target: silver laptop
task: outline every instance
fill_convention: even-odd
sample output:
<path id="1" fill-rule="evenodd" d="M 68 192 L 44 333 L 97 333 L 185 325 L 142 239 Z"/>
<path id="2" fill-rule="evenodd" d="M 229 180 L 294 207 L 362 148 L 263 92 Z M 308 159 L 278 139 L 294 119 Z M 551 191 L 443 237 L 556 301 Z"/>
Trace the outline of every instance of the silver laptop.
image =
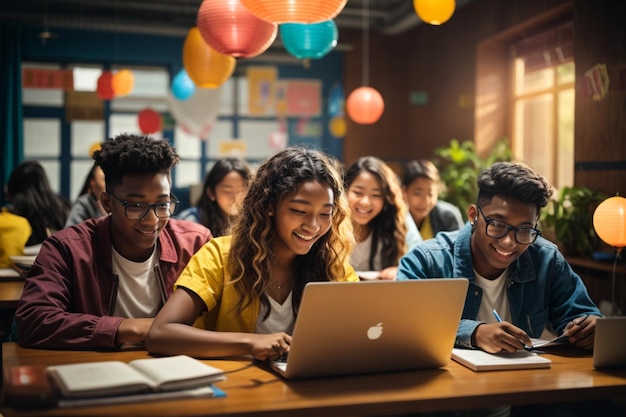
<path id="1" fill-rule="evenodd" d="M 622 367 L 626 366 L 626 336 L 626 317 L 623 316 L 619 317 L 613 317 L 599 318 L 596 322 L 594 341 L 593 360 L 593 364 L 594 368 Z"/>
<path id="2" fill-rule="evenodd" d="M 466 296 L 469 281 L 464 278 L 399 281 L 335 282 L 309 283 L 305 288 L 294 330 L 290 351 L 286 360 L 269 362 L 270 367 L 286 379 L 433 368 L 445 366 L 449 362 Z"/>

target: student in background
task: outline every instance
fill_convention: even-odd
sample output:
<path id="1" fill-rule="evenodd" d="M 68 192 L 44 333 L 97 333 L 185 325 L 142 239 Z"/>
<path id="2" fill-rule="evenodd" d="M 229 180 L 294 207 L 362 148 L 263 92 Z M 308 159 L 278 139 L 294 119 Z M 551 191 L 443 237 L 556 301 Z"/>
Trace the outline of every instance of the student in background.
<path id="1" fill-rule="evenodd" d="M 295 320 L 305 286 L 310 281 L 358 281 L 357 277 L 347 260 L 353 244 L 348 205 L 345 200 L 341 178 L 326 155 L 316 150 L 293 147 L 279 152 L 259 167 L 244 199 L 242 211 L 237 217 L 230 236 L 215 237 L 193 257 L 176 283 L 176 290 L 156 318 L 149 332 L 146 345 L 150 352 L 161 354 L 184 354 L 201 357 L 216 357 L 249 354 L 258 360 L 275 359 L 288 352 Z M 202 313 L 202 328 L 192 326 Z"/>
<path id="2" fill-rule="evenodd" d="M 348 201 L 352 211 L 352 221 L 357 242 L 350 259 L 350 263 L 356 271 L 380 271 L 379 279 L 395 279 L 399 260 L 404 254 L 408 247 L 413 245 L 406 242 L 407 231 L 406 220 L 407 209 L 402 197 L 401 189 L 398 177 L 388 165 L 378 158 L 371 156 L 366 156 L 360 158 L 347 169 L 344 179 Z"/>
<path id="3" fill-rule="evenodd" d="M 407 217 L 407 222 L 413 222 L 417 227 L 423 240 L 433 238 L 439 231 L 453 231 L 461 228 L 465 225 L 459 208 L 447 202 L 438 199 L 442 186 L 438 169 L 431 161 L 424 159 L 410 161 L 405 165 L 402 182 L 403 195 L 409 209 L 410 217 Z"/>
<path id="4" fill-rule="evenodd" d="M 105 192 L 105 176 L 101 167 L 94 163 L 86 178 L 77 200 L 72 206 L 70 213 L 65 224 L 65 228 L 80 223 L 85 220 L 103 216 L 107 214 L 100 201 L 102 193 Z"/>
<path id="5" fill-rule="evenodd" d="M 202 188 L 203 192 L 194 206 L 180 213 L 176 218 L 183 220 L 193 221 L 204 225 L 210 229 L 213 236 L 216 237 L 229 234 L 233 218 L 239 211 L 241 199 L 245 193 L 251 177 L 251 172 L 247 163 L 239 158 L 224 158 L 217 161 L 205 177 Z"/>
<path id="6" fill-rule="evenodd" d="M 155 140 L 147 136 L 121 135 L 105 142 L 92 156 L 105 173 L 106 191 L 101 197 L 102 205 L 110 215 L 91 219 L 59 231 L 44 242 L 33 266 L 29 269 L 23 293 L 17 307 L 16 320 L 19 341 L 23 346 L 42 348 L 116 348 L 143 343 L 153 319 L 171 293 L 175 281 L 192 255 L 211 238 L 210 231 L 202 225 L 170 219 L 176 208 L 177 200 L 171 193 L 171 170 L 180 158 L 166 140 Z"/>
<path id="7" fill-rule="evenodd" d="M 63 199 L 53 192 L 44 169 L 41 164 L 35 161 L 26 161 L 17 166 L 12 172 L 7 183 L 6 195 L 10 203 L 9 209 L 12 213 L 26 218 L 29 222 L 32 229 L 32 233 L 25 246 L 29 246 L 42 243 L 49 235 L 63 228 L 70 208 Z"/>

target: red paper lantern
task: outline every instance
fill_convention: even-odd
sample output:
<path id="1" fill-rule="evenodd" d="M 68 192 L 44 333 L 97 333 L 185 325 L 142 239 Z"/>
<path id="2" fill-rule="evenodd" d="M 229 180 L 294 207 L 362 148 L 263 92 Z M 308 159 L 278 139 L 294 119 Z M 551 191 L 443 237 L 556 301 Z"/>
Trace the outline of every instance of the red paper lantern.
<path id="1" fill-rule="evenodd" d="M 619 196 L 614 196 L 603 201 L 596 209 L 593 216 L 593 223 L 595 231 L 602 241 L 611 246 L 621 248 L 626 246 L 626 198 Z"/>
<path id="2" fill-rule="evenodd" d="M 205 42 L 219 53 L 239 58 L 251 58 L 264 52 L 274 41 L 277 35 L 278 25 L 258 18 L 251 13 L 241 4 L 240 0 L 204 0 L 199 9 L 197 19 L 197 26 Z"/>
<path id="3" fill-rule="evenodd" d="M 384 100 L 378 91 L 371 87 L 364 87 L 366 86 L 355 89 L 348 97 L 346 103 L 347 113 L 354 122 L 361 124 L 371 124 L 376 122 L 382 116 L 384 109 Z"/>
<path id="4" fill-rule="evenodd" d="M 162 126 L 162 120 L 161 115 L 157 112 L 149 108 L 148 108 L 141 111 L 138 115 L 138 122 L 140 129 L 143 134 L 150 134 L 155 133 L 161 130 Z"/>
<path id="5" fill-rule="evenodd" d="M 192 27 L 188 32 L 183 47 L 183 62 L 185 70 L 196 86 L 202 88 L 215 88 L 223 84 L 232 74 L 235 68 L 236 61 L 233 57 L 219 53 L 209 46 L 203 39 L 197 27 Z"/>
<path id="6" fill-rule="evenodd" d="M 115 97 L 115 93 L 113 89 L 112 84 L 113 74 L 109 71 L 104 71 L 98 79 L 97 84 L 97 91 L 96 89 L 97 94 L 101 100 L 110 100 Z"/>
<path id="7" fill-rule="evenodd" d="M 134 79 L 134 75 L 131 71 L 127 69 L 123 69 L 115 73 L 111 82 L 113 90 L 115 93 L 115 95 L 119 97 L 127 95 L 131 93 L 134 87 L 135 80 Z"/>
<path id="8" fill-rule="evenodd" d="M 336 17 L 346 5 L 347 0 L 240 0 L 243 5 L 253 14 L 261 19 L 279 24 L 286 23 L 316 23 L 332 19 Z"/>

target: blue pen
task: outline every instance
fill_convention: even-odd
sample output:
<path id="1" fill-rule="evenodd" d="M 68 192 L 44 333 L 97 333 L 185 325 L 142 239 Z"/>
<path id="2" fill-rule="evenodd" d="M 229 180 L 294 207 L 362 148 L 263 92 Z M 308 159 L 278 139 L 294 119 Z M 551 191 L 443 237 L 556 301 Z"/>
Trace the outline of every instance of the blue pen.
<path id="1" fill-rule="evenodd" d="M 498 313 L 496 309 L 493 309 L 493 313 L 495 317 L 498 322 L 502 322 L 503 321 L 499 314 Z"/>

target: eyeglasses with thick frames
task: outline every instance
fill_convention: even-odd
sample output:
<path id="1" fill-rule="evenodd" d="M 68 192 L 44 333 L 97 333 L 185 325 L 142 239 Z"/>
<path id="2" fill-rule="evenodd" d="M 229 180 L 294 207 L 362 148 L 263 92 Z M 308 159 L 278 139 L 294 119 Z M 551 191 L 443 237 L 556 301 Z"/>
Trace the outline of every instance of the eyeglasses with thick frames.
<path id="1" fill-rule="evenodd" d="M 517 243 L 524 245 L 529 245 L 533 243 L 541 233 L 540 231 L 533 227 L 523 226 L 514 227 L 502 221 L 484 216 L 484 214 L 481 207 L 477 207 L 486 224 L 486 232 L 487 236 L 498 239 L 502 238 L 508 234 L 511 230 L 515 231 L 515 239 Z"/>
<path id="2" fill-rule="evenodd" d="M 170 194 L 170 201 L 164 201 L 151 204 L 141 202 L 135 203 L 122 200 L 111 193 L 107 193 L 123 205 L 125 210 L 126 217 L 130 220 L 139 220 L 145 217 L 151 208 L 153 210 L 157 218 L 168 218 L 173 215 L 180 201 L 172 194 Z"/>

